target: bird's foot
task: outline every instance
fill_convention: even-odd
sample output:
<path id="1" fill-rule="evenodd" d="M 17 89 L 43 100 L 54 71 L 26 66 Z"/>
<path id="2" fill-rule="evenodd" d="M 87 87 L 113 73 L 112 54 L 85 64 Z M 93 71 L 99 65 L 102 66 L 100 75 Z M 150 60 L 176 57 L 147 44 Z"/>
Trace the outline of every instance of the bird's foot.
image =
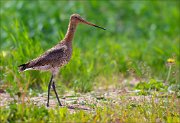
<path id="1" fill-rule="evenodd" d="M 59 105 L 61 108 L 62 105 L 59 101 Z"/>

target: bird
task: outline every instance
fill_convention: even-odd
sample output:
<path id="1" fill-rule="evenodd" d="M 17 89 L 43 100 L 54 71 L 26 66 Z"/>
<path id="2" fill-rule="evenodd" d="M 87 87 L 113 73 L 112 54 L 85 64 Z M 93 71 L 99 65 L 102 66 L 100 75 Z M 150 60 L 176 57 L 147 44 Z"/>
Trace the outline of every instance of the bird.
<path id="1" fill-rule="evenodd" d="M 28 70 L 35 70 L 46 71 L 50 71 L 51 73 L 51 77 L 48 86 L 47 105 L 45 106 L 49 107 L 49 102 L 50 90 L 52 86 L 52 90 L 53 89 L 60 107 L 61 106 L 62 106 L 57 93 L 54 79 L 57 74 L 59 73 L 59 69 L 64 66 L 70 61 L 72 54 L 72 43 L 75 32 L 78 24 L 80 24 L 80 23 L 96 27 L 101 29 L 106 30 L 105 28 L 98 26 L 92 23 L 87 21 L 84 19 L 78 14 L 72 14 L 70 17 L 68 28 L 65 36 L 63 40 L 62 40 L 56 45 L 43 53 L 43 54 L 36 58 L 24 64 L 19 65 L 18 68 L 20 72 L 22 72 Z"/>

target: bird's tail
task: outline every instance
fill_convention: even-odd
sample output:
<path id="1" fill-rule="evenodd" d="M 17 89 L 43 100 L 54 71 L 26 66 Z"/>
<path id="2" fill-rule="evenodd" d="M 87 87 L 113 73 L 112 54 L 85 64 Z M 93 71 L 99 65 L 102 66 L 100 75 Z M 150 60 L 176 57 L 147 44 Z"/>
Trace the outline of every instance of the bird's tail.
<path id="1" fill-rule="evenodd" d="M 20 72 L 24 71 L 25 69 L 26 71 L 27 65 L 28 64 L 23 64 L 18 66 Z"/>

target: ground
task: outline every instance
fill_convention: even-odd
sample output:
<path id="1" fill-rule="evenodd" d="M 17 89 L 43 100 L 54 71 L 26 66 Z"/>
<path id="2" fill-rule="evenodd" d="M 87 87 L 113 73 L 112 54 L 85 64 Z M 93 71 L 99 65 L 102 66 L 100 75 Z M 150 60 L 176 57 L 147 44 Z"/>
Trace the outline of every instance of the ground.
<path id="1" fill-rule="evenodd" d="M 162 118 L 162 116 L 168 116 L 167 110 L 173 110 L 170 111 L 172 119 L 170 121 L 176 122 L 180 121 L 179 113 L 180 109 L 180 102 L 179 98 L 177 98 L 175 94 L 171 93 L 166 93 L 152 92 L 155 94 L 146 96 L 144 95 L 137 95 L 138 91 L 131 91 L 127 88 L 123 89 L 115 86 L 108 86 L 110 87 L 96 89 L 88 93 L 79 93 L 72 91 L 68 91 L 63 94 L 64 95 L 59 97 L 63 106 L 59 108 L 55 96 L 50 96 L 50 106 L 46 108 L 47 98 L 47 93 L 43 93 L 36 96 L 27 96 L 22 95 L 18 97 L 18 95 L 11 97 L 8 93 L 2 92 L 0 94 L 0 107 L 5 107 L 15 102 L 18 104 L 25 104 L 27 108 L 32 105 L 36 107 L 43 107 L 49 112 L 52 110 L 57 110 L 66 109 L 70 116 L 71 115 L 76 114 L 82 111 L 83 112 L 92 115 L 96 116 L 99 109 L 104 110 L 106 115 L 108 115 L 108 111 L 105 110 L 106 108 L 111 111 L 112 118 L 111 119 L 117 123 L 121 121 L 127 122 L 126 118 L 122 119 L 130 110 L 132 114 L 124 117 L 131 117 L 131 115 L 135 117 L 131 122 L 138 122 L 137 116 L 143 115 L 144 119 L 139 121 L 143 121 L 161 122 L 168 121 Z M 150 116 L 151 118 L 155 115 L 154 119 L 149 120 Z M 54 95 L 53 91 L 51 91 L 51 95 Z M 156 109 L 158 111 L 152 111 Z M 99 113 L 102 114 L 101 110 Z M 100 121 L 103 121 L 102 118 Z M 103 120 L 108 121 L 110 120 Z"/>

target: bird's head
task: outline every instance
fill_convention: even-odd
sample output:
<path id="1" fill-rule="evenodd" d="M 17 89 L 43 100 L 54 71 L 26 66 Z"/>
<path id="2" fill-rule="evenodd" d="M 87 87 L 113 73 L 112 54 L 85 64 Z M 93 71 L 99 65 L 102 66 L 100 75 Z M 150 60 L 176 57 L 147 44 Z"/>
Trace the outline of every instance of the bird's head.
<path id="1" fill-rule="evenodd" d="M 89 22 L 84 19 L 78 14 L 73 14 L 73 16 L 72 14 L 70 18 L 71 22 L 76 23 L 76 24 L 81 23 L 93 26 L 101 29 L 106 30 L 105 28 L 101 27 Z"/>

